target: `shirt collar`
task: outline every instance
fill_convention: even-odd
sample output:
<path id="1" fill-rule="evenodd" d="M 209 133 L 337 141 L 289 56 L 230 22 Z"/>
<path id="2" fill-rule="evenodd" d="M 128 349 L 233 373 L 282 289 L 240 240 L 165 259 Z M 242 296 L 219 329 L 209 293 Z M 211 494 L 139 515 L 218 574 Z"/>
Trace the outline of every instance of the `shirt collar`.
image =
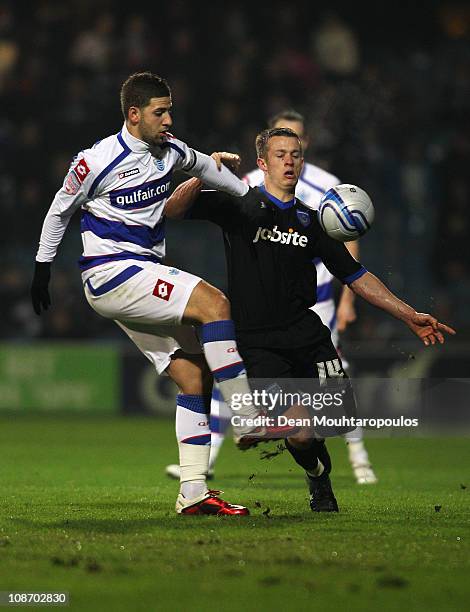
<path id="1" fill-rule="evenodd" d="M 259 186 L 259 190 L 273 203 L 280 209 L 285 210 L 290 208 L 295 205 L 295 197 L 291 200 L 287 202 L 283 202 L 268 192 L 265 187 L 264 183 Z"/>
<path id="2" fill-rule="evenodd" d="M 160 158 L 163 154 L 163 149 L 157 146 L 153 147 L 147 143 L 137 138 L 131 134 L 127 128 L 126 124 L 124 122 L 120 135 L 124 143 L 133 153 L 142 154 L 141 162 L 147 165 L 152 157 Z"/>
<path id="3" fill-rule="evenodd" d="M 127 128 L 126 123 L 124 123 L 121 131 L 121 135 L 124 142 L 134 153 L 147 153 L 151 152 L 149 144 L 135 137 L 131 134 Z"/>

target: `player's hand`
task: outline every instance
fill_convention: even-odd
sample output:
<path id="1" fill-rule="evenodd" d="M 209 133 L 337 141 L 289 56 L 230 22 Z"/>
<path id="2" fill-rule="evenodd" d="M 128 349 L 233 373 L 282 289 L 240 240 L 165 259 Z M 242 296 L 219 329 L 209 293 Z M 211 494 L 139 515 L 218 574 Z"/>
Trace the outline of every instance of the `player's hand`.
<path id="1" fill-rule="evenodd" d="M 240 166 L 241 160 L 240 156 L 236 154 L 227 152 L 214 152 L 210 155 L 215 161 L 219 172 L 222 168 L 222 164 L 226 166 L 230 170 L 234 173 L 238 172 Z"/>
<path id="2" fill-rule="evenodd" d="M 339 332 L 344 332 L 347 326 L 355 321 L 357 317 L 355 308 L 353 302 L 340 301 L 336 312 L 337 320 L 337 327 Z"/>
<path id="3" fill-rule="evenodd" d="M 48 262 L 36 262 L 35 267 L 34 275 L 31 287 L 31 297 L 34 311 L 37 315 L 41 315 L 41 309 L 46 310 L 51 305 L 51 301 L 48 288 L 50 280 L 50 268 L 51 264 Z"/>
<path id="4" fill-rule="evenodd" d="M 442 345 L 445 340 L 442 332 L 452 335 L 456 335 L 456 331 L 451 327 L 439 322 L 436 318 L 431 315 L 424 313 L 420 313 L 414 312 L 405 322 L 408 326 L 422 341 L 426 346 L 435 345 L 437 340 Z"/>

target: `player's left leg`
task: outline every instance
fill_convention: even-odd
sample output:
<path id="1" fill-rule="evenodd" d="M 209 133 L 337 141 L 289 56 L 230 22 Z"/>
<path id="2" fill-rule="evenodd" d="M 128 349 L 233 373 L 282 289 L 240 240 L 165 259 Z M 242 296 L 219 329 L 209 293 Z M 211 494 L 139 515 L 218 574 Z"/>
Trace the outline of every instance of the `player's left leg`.
<path id="1" fill-rule="evenodd" d="M 311 499 L 310 503 L 312 511 L 319 512 L 339 511 L 332 489 L 329 474 L 331 467 L 330 457 L 323 439 L 313 439 L 311 435 L 302 430 L 297 433 L 289 435 L 284 441 L 286 448 L 292 456 L 295 461 L 305 472 L 309 488 Z M 279 387 L 285 392 L 289 383 L 289 379 L 295 378 L 294 365 L 297 351 L 293 351 L 294 361 L 288 351 L 247 346 L 242 343 L 241 352 L 245 361 L 250 379 L 269 379 L 278 381 Z M 290 409 L 284 412 L 289 418 L 294 416 Z M 287 385 L 283 387 L 283 378 Z M 293 410 L 299 408 L 294 405 Z"/>
<path id="2" fill-rule="evenodd" d="M 342 367 L 341 361 L 332 343 L 330 335 L 325 326 L 325 335 L 309 346 L 289 351 L 292 362 L 292 378 L 303 379 L 317 378 L 322 395 L 329 395 L 335 397 L 340 393 L 342 400 L 341 407 L 346 417 L 354 412 L 355 406 L 353 393 L 346 374 Z M 326 427 L 324 431 L 316 424 L 313 432 L 300 430 L 298 435 L 288 438 L 286 446 L 298 464 L 305 469 L 307 482 L 310 494 L 310 507 L 313 512 L 338 512 L 338 505 L 334 495 L 329 475 L 331 468 L 331 462 L 324 439 L 319 436 L 337 435 L 341 430 Z M 334 415 L 326 414 L 329 404 L 325 404 L 320 415 L 327 418 Z M 318 389 L 313 389 L 312 391 L 317 395 Z"/>
<path id="3" fill-rule="evenodd" d="M 355 477 L 358 484 L 374 484 L 379 482 L 370 462 L 368 452 L 364 444 L 362 427 L 358 427 L 354 431 L 344 434 L 344 438 L 347 445 L 349 460 Z"/>
<path id="4" fill-rule="evenodd" d="M 357 484 L 374 484 L 378 482 L 377 478 L 372 467 L 364 441 L 363 434 L 363 430 L 360 426 L 354 430 L 343 435 L 345 441 L 348 449 L 348 456 Z M 349 376 L 349 364 L 345 359 L 339 345 L 339 335 L 336 327 L 334 324 L 331 335 L 333 343 L 342 360 L 343 368 Z"/>
<path id="5" fill-rule="evenodd" d="M 221 447 L 225 438 L 226 432 L 230 424 L 231 414 L 229 409 L 216 385 L 213 385 L 210 414 L 210 419 L 209 423 L 211 435 L 211 442 L 208 471 L 207 476 L 208 480 L 214 478 L 215 464 Z M 165 472 L 169 477 L 180 480 L 180 468 L 179 464 L 171 464 L 166 466 Z"/>
<path id="6" fill-rule="evenodd" d="M 211 448 L 209 460 L 209 474 L 214 474 L 215 464 L 220 450 L 225 438 L 226 432 L 230 425 L 231 416 L 231 412 L 224 400 L 222 395 L 217 385 L 214 385 L 212 395 L 210 419 L 211 439 Z"/>
<path id="7" fill-rule="evenodd" d="M 182 391 L 177 397 L 176 430 L 180 460 L 180 491 L 176 504 L 176 511 L 181 514 L 248 515 L 249 511 L 244 506 L 230 504 L 219 497 L 220 491 L 208 490 L 206 482 L 210 450 L 211 435 L 209 425 L 209 418 L 212 382 L 209 370 L 202 356 L 190 355 L 179 352 L 172 356 L 172 361 L 166 370 Z"/>

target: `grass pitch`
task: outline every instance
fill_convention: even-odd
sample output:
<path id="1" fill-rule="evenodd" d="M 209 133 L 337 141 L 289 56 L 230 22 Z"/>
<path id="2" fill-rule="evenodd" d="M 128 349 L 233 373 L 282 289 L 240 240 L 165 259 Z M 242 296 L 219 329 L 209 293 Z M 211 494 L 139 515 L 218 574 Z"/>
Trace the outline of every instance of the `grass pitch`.
<path id="1" fill-rule="evenodd" d="M 101 611 L 206 610 L 211 607 L 222 611 L 281 610 L 467 610 L 470 597 L 470 448 L 469 439 L 369 438 L 368 448 L 380 481 L 377 486 L 356 486 L 348 464 L 345 444 L 340 438 L 329 443 L 334 463 L 333 483 L 340 507 L 339 515 L 312 514 L 308 508 L 307 491 L 300 471 L 286 453 L 269 460 L 260 460 L 259 449 L 242 453 L 228 440 L 221 451 L 214 488 L 222 488 L 226 499 L 248 505 L 252 511 L 250 518 L 181 517 L 173 512 L 178 484 L 163 476 L 164 465 L 177 459 L 172 422 L 142 418 L 97 417 L 7 416 L 0 417 L 0 480 L 1 502 L 0 533 L 0 591 L 69 591 L 72 610 Z"/>

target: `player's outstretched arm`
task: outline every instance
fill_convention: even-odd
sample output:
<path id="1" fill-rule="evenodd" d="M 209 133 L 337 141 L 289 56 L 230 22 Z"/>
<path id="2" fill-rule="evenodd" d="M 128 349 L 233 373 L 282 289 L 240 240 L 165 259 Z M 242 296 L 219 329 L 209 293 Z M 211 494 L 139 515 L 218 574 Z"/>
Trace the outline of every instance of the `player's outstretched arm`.
<path id="1" fill-rule="evenodd" d="M 411 330 L 427 346 L 431 344 L 433 345 L 437 342 L 444 344 L 444 338 L 442 331 L 452 335 L 456 333 L 454 329 L 440 322 L 434 316 L 424 313 L 419 313 L 392 293 L 380 280 L 371 273 L 368 272 L 359 278 L 351 283 L 350 287 L 357 294 L 373 305 L 382 309 L 398 319 L 402 320 Z"/>
<path id="2" fill-rule="evenodd" d="M 223 191 L 233 196 L 239 197 L 244 195 L 248 192 L 249 188 L 247 184 L 237 177 L 223 164 L 219 170 L 217 162 L 212 157 L 198 151 L 194 151 L 195 157 L 194 165 L 189 169 L 183 168 L 191 175 L 200 179 L 211 188 Z"/>
<path id="3" fill-rule="evenodd" d="M 344 332 L 348 325 L 356 320 L 357 316 L 354 304 L 355 298 L 354 292 L 346 285 L 344 284 L 340 297 L 336 311 L 337 323 L 338 332 Z M 349 242 L 344 244 L 352 256 L 357 260 L 359 260 L 359 247 L 358 240 Z"/>
<path id="4" fill-rule="evenodd" d="M 203 182 L 195 177 L 179 185 L 167 201 L 164 208 L 164 215 L 175 220 L 183 219 L 188 211 L 193 205 L 201 190 Z M 224 165 L 234 172 L 238 170 L 240 165 L 241 159 L 239 155 L 226 152 L 215 152 L 210 155 L 215 160 L 218 171 L 222 171 L 222 166 Z"/>
<path id="5" fill-rule="evenodd" d="M 188 211 L 194 203 L 202 188 L 202 181 L 196 178 L 192 178 L 180 184 L 174 191 L 170 197 L 166 202 L 164 208 L 164 215 L 169 218 L 178 220 L 179 219 L 183 219 Z"/>

